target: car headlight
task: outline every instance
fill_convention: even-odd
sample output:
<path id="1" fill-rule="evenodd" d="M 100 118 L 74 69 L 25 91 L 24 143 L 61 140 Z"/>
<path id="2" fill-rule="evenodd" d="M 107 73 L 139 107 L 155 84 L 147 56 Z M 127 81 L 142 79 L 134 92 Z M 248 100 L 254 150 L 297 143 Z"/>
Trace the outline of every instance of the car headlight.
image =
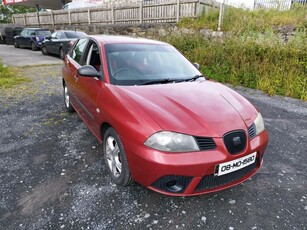
<path id="1" fill-rule="evenodd" d="M 257 135 L 263 131 L 265 129 L 264 124 L 263 118 L 261 114 L 262 113 L 258 113 L 258 115 L 255 120 L 254 122 L 256 130 L 256 135 Z"/>
<path id="2" fill-rule="evenodd" d="M 157 150 L 169 152 L 184 152 L 199 151 L 199 148 L 193 136 L 178 133 L 166 131 L 162 131 L 154 134 L 147 139 L 144 143 L 147 146 Z"/>

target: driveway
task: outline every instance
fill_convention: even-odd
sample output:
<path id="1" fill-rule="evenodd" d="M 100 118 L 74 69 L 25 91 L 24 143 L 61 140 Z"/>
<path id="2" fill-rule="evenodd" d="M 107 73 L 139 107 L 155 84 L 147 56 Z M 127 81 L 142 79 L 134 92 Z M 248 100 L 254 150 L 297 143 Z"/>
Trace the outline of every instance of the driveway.
<path id="1" fill-rule="evenodd" d="M 149 190 L 135 183 L 128 187 L 117 187 L 109 178 L 101 154 L 101 146 L 76 114 L 67 114 L 63 104 L 61 78 L 61 64 L 50 66 L 34 66 L 22 67 L 24 74 L 31 78 L 32 82 L 23 84 L 6 91 L 0 89 L 0 211 L 0 229 L 206 229 L 307 229 L 307 118 L 307 102 L 281 97 L 269 97 L 258 91 L 241 88 L 235 88 L 256 105 L 263 115 L 270 137 L 269 145 L 264 158 L 264 164 L 258 173 L 249 180 L 233 188 L 210 194 L 185 198 L 165 196 Z M 18 50 L 18 52 L 26 51 L 31 54 L 31 50 Z M 0 47 L 0 58 L 4 57 Z"/>
<path id="2" fill-rule="evenodd" d="M 54 56 L 47 56 L 43 55 L 41 51 L 32 51 L 31 49 L 19 48 L 17 49 L 13 47 L 15 46 L 9 45 L 5 45 L 1 44 L 0 47 L 0 59 L 2 59 L 3 63 L 7 65 L 14 66 L 23 66 L 32 65 L 53 64 L 61 64 L 62 60 L 58 57 Z"/>

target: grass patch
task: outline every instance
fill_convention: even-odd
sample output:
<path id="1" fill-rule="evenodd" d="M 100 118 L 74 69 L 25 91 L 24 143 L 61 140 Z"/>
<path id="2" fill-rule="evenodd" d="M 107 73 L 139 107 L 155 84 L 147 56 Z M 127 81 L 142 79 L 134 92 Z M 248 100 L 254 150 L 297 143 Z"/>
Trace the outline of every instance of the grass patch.
<path id="1" fill-rule="evenodd" d="M 4 89 L 8 89 L 14 87 L 14 86 L 25 82 L 29 82 L 31 81 L 29 78 L 20 76 L 20 75 L 16 69 L 12 67 L 8 67 L 0 63 L 0 88 Z"/>

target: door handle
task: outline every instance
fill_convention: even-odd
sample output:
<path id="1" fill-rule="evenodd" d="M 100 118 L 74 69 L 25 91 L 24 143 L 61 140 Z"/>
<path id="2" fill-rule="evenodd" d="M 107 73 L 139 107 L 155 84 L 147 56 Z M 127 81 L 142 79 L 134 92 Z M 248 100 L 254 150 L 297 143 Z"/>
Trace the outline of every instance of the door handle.
<path id="1" fill-rule="evenodd" d="M 79 81 L 78 80 L 78 78 L 75 74 L 74 77 L 75 82 Z"/>

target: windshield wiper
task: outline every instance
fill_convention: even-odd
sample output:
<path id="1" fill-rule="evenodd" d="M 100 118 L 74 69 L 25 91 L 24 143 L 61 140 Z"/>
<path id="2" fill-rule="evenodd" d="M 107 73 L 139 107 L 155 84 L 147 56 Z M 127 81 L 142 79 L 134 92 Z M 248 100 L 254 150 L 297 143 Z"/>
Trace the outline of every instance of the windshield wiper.
<path id="1" fill-rule="evenodd" d="M 145 82 L 140 85 L 143 85 L 158 84 L 175 83 L 191 81 L 195 81 L 197 79 L 203 77 L 204 79 L 204 76 L 202 75 L 196 75 L 190 78 L 184 79 L 169 79 L 169 78 L 154 80 Z"/>
<path id="2" fill-rule="evenodd" d="M 171 83 L 178 82 L 178 80 L 176 79 L 172 79 L 167 78 L 163 79 L 155 80 L 145 82 L 140 85 L 144 85 L 157 84 L 162 84 Z"/>
<path id="3" fill-rule="evenodd" d="M 197 79 L 202 77 L 203 78 L 205 77 L 202 75 L 196 75 L 192 77 L 191 78 L 183 79 L 177 82 L 189 81 L 193 81 L 197 80 Z"/>

